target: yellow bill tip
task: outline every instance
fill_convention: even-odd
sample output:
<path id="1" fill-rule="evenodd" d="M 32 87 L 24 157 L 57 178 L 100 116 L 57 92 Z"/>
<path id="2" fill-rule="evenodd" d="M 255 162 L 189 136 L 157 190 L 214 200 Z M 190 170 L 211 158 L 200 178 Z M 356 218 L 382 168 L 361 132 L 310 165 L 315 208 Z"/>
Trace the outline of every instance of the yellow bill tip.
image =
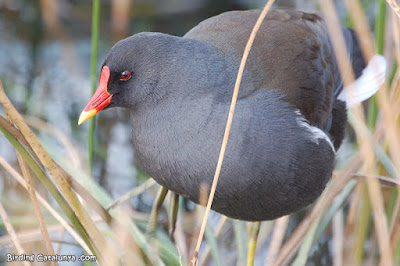
<path id="1" fill-rule="evenodd" d="M 78 121 L 78 125 L 80 125 L 84 122 L 92 117 L 97 114 L 98 111 L 94 109 L 91 110 L 87 112 L 86 111 L 82 111 L 82 112 L 80 116 Z"/>

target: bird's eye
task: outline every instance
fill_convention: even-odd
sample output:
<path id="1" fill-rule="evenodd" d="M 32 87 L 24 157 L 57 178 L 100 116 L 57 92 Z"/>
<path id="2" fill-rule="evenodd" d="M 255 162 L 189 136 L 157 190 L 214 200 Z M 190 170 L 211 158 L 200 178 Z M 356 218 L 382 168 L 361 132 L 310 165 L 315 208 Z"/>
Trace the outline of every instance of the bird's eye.
<path id="1" fill-rule="evenodd" d="M 131 73 L 128 71 L 126 70 L 122 72 L 120 76 L 120 80 L 125 81 L 129 80 L 131 77 Z"/>

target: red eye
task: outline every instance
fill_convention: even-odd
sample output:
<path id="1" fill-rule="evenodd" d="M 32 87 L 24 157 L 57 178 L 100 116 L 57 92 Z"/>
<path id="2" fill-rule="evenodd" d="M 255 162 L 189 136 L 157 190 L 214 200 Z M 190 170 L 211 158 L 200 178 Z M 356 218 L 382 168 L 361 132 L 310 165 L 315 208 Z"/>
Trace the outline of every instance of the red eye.
<path id="1" fill-rule="evenodd" d="M 126 70 L 122 72 L 120 76 L 120 79 L 124 81 L 129 80 L 131 77 L 131 73 L 128 71 Z"/>

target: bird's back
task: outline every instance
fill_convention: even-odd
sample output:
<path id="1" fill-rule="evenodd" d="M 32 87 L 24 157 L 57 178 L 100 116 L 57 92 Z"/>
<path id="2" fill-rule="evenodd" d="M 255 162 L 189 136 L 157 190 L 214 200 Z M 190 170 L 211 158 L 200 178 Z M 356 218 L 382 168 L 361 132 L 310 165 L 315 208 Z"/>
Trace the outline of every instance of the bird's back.
<path id="1" fill-rule="evenodd" d="M 335 80 L 334 72 L 335 66 L 332 49 L 327 35 L 327 31 L 324 22 L 318 15 L 305 13 L 298 11 L 271 10 L 268 14 L 257 34 L 246 64 L 246 70 L 250 76 L 251 86 L 244 86 L 240 87 L 245 95 L 247 89 L 280 89 L 286 96 L 286 100 L 301 110 L 304 116 L 313 124 L 322 127 L 328 119 L 332 108 L 332 96 Z M 187 33 L 184 37 L 206 42 L 214 46 L 227 58 L 238 67 L 246 44 L 252 29 L 260 13 L 259 9 L 248 11 L 235 11 L 224 13 L 204 21 Z"/>

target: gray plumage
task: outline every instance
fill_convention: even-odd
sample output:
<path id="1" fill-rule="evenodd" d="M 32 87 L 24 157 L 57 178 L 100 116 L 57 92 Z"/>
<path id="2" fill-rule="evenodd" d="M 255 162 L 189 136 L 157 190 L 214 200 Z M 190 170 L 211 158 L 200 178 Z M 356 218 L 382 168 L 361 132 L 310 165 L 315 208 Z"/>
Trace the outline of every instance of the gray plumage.
<path id="1" fill-rule="evenodd" d="M 341 83 L 325 24 L 319 16 L 295 11 L 277 11 L 270 11 L 261 27 L 247 61 L 223 165 L 212 208 L 216 211 L 234 218 L 253 221 L 273 219 L 301 209 L 311 203 L 320 195 L 331 176 L 334 167 L 335 151 L 343 139 L 346 116 L 345 103 L 336 100 Z M 110 105 L 131 108 L 132 134 L 136 157 L 143 169 L 161 185 L 197 203 L 201 184 L 211 187 L 226 123 L 235 80 L 243 51 L 251 31 L 260 11 L 233 11 L 205 20 L 181 38 L 161 33 L 140 33 L 119 42 L 111 49 L 104 63 L 110 68 L 111 74 L 108 84 L 108 92 L 113 94 Z M 133 77 L 127 81 L 120 81 L 120 73 L 126 70 L 131 71 Z M 346 38 L 349 47 L 358 46 L 352 38 Z"/>

